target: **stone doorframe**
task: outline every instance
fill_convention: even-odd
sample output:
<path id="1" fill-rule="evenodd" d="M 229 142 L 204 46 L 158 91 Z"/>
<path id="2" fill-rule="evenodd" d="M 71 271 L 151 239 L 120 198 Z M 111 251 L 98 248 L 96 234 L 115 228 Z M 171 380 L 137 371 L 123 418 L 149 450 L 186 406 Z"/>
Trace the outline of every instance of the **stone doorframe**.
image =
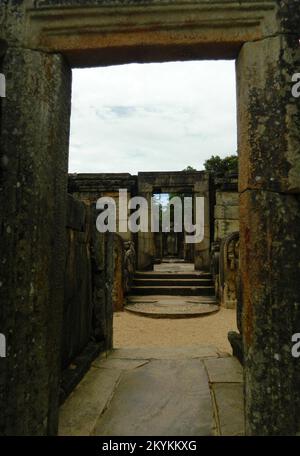
<path id="1" fill-rule="evenodd" d="M 210 227 L 209 174 L 203 171 L 187 172 L 179 171 L 181 172 L 139 172 L 137 180 L 138 195 L 143 197 L 148 201 L 149 215 L 148 213 L 149 228 L 148 232 L 138 232 L 138 269 L 152 269 L 155 256 L 155 233 L 151 233 L 151 198 L 155 192 L 162 193 L 181 193 L 190 192 L 194 197 L 204 197 L 204 239 L 200 242 L 194 245 L 195 257 L 195 270 L 208 270 L 210 263 Z"/>
<path id="2" fill-rule="evenodd" d="M 295 434 L 299 409 L 300 363 L 290 356 L 291 334 L 300 331 L 300 289 L 299 285 L 300 243 L 300 101 L 291 96 L 291 75 L 300 71 L 299 37 L 300 15 L 298 0 L 252 0 L 247 1 L 217 0 L 113 0 L 8 0 L 0 5 L 1 25 L 0 35 L 1 69 L 7 79 L 7 98 L 1 102 L 1 289 L 1 332 L 7 335 L 8 358 L 1 360 L 1 406 L 0 431 L 6 434 L 55 434 L 57 429 L 60 346 L 63 294 L 63 267 L 65 256 L 65 203 L 69 130 L 71 73 L 70 68 L 127 63 L 216 58 L 237 60 L 238 144 L 240 156 L 240 245 L 242 322 L 245 356 L 246 429 L 248 434 Z"/>

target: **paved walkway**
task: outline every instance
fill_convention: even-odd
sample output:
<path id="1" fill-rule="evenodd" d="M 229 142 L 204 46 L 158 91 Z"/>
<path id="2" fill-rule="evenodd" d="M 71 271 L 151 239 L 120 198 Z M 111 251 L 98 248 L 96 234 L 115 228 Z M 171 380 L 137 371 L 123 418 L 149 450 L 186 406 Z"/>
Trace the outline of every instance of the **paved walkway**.
<path id="1" fill-rule="evenodd" d="M 133 348 L 113 350 L 107 358 L 101 357 L 95 360 L 90 370 L 61 408 L 59 435 L 138 436 L 198 436 L 221 435 L 244 435 L 243 418 L 242 370 L 236 358 L 218 352 L 215 347 L 200 347 L 186 348 Z"/>

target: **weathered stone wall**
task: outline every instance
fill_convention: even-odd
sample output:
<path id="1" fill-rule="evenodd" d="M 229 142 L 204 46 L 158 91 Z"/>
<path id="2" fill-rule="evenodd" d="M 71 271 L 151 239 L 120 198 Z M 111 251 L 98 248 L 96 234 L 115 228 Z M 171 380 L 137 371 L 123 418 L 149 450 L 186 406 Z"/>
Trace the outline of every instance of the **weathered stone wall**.
<path id="1" fill-rule="evenodd" d="M 86 207 L 84 203 L 75 200 L 72 196 L 68 195 L 67 228 L 67 253 L 65 273 L 65 290 L 64 309 L 63 332 L 62 367 L 66 368 L 85 347 L 91 339 L 92 333 L 92 319 L 93 311 L 92 288 L 92 270 L 90 246 L 91 242 L 90 223 Z"/>
<path id="2" fill-rule="evenodd" d="M 196 171 L 192 172 L 138 172 L 138 195 L 144 197 L 148 202 L 148 216 L 149 228 L 148 232 L 138 232 L 138 268 L 143 269 L 152 269 L 156 253 L 155 234 L 150 231 L 151 219 L 151 198 L 154 193 L 171 193 L 186 194 L 195 197 L 204 197 L 204 237 L 201 242 L 193 244 L 194 252 L 193 256 L 196 270 L 209 269 L 210 259 L 210 204 L 209 200 L 210 196 L 209 175 L 206 171 Z"/>
<path id="3" fill-rule="evenodd" d="M 133 283 L 134 276 L 136 269 L 136 254 L 134 242 L 129 241 L 124 243 L 124 289 L 125 293 L 129 292 Z"/>
<path id="4" fill-rule="evenodd" d="M 291 357 L 291 335 L 300 329 L 299 245 L 300 189 L 300 102 L 291 96 L 291 77 L 300 67 L 300 17 L 299 0 L 209 1 L 117 0 L 111 3 L 105 0 L 8 0 L 0 3 L 0 38 L 7 41 L 8 47 L 0 66 L 7 79 L 7 98 L 1 101 L 1 264 L 1 292 L 0 329 L 7 337 L 7 358 L 1 360 L 0 381 L 0 432 L 7 435 L 55 434 L 57 426 L 64 279 L 67 158 L 69 130 L 71 65 L 81 67 L 119 63 L 208 58 L 237 58 L 238 130 L 240 161 L 240 245 L 241 321 L 244 351 L 246 415 L 246 434 L 283 435 L 295 434 L 299 427 L 300 406 L 299 402 L 300 362 Z M 94 254 L 96 297 L 100 303 L 105 291 L 104 268 L 113 266 L 112 242 L 99 239 Z M 99 335 L 108 334 L 103 306 L 96 304 L 95 318 L 99 323 Z M 108 249 L 106 262 L 103 249 Z"/>
<path id="5" fill-rule="evenodd" d="M 0 376 L 0 435 L 30 435 L 55 434 L 57 429 L 59 389 L 61 366 L 61 341 L 64 289 L 66 205 L 68 144 L 71 89 L 71 70 L 61 55 L 44 53 L 19 47 L 9 47 L 2 61 L 2 70 L 6 76 L 7 97 L 1 99 L 0 216 L 1 259 L 0 264 L 0 332 L 7 336 L 7 357 L 1 359 Z M 16 12 L 9 20 L 20 17 Z"/>
<path id="6" fill-rule="evenodd" d="M 215 202 L 213 219 L 214 229 L 214 240 L 211 250 L 211 269 L 214 277 L 216 294 L 222 307 L 229 308 L 235 308 L 237 301 L 237 287 L 239 267 L 238 237 L 239 229 L 239 206 L 238 175 L 231 175 L 221 177 L 214 176 L 212 188 L 214 192 L 214 198 Z"/>
<path id="7" fill-rule="evenodd" d="M 117 234 L 113 234 L 113 243 L 114 265 L 114 269 L 113 288 L 112 292 L 113 310 L 115 311 L 119 311 L 123 310 L 124 304 L 124 255 L 125 255 L 123 238 Z"/>
<path id="8" fill-rule="evenodd" d="M 119 190 L 127 189 L 127 196 L 128 200 L 136 194 L 137 177 L 127 173 L 90 173 L 86 174 L 69 174 L 68 183 L 68 191 L 75 196 L 75 197 L 89 205 L 91 204 L 95 204 L 99 198 L 104 197 L 112 198 L 115 201 L 116 209 L 117 233 L 126 241 L 132 241 L 133 237 L 129 230 L 123 231 L 119 231 L 119 222 L 124 220 L 125 216 L 121 213 L 121 218 L 119 211 Z M 131 211 L 127 210 L 127 219 L 129 216 Z"/>
<path id="9" fill-rule="evenodd" d="M 238 292 L 239 261 L 239 232 L 233 232 L 222 239 L 220 244 L 219 263 L 219 273 L 216 279 L 218 282 L 218 296 L 220 301 L 220 305 L 226 308 L 236 308 L 237 304 Z"/>
<path id="10" fill-rule="evenodd" d="M 118 264 L 118 259 L 114 257 L 112 263 L 108 256 L 114 242 L 113 238 L 105 239 L 105 236 L 95 231 L 92 225 L 94 223 L 93 206 L 89 206 L 68 194 L 67 207 L 67 253 L 65 271 L 65 293 L 63 319 L 62 344 L 62 377 L 60 397 L 62 402 L 85 373 L 94 357 L 101 352 L 112 348 L 112 307 L 115 299 L 111 299 L 111 294 L 114 298 L 115 282 L 115 274 Z M 101 266 L 97 263 L 101 260 Z"/>
<path id="11" fill-rule="evenodd" d="M 300 289 L 299 285 L 300 267 L 300 171 L 300 100 L 292 96 L 292 75 L 300 69 L 300 16 L 299 1 L 276 1 L 279 8 L 277 16 L 278 32 L 266 39 L 244 44 L 237 60 L 238 130 L 240 161 L 240 271 L 245 376 L 246 432 L 253 435 L 290 435 L 299 430 L 300 409 L 299 404 L 300 362 L 291 355 L 291 336 L 300 329 Z"/>
<path id="12" fill-rule="evenodd" d="M 230 176 L 228 177 L 217 177 L 214 179 L 215 195 L 214 218 L 214 241 L 219 242 L 227 236 L 232 233 L 239 230 L 239 205 L 238 182 L 238 176 Z"/>

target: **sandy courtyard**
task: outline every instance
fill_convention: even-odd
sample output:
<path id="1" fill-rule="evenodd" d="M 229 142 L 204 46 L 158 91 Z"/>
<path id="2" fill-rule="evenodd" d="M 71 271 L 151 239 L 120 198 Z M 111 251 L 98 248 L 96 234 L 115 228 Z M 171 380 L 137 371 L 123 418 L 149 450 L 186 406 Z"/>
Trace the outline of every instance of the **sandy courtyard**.
<path id="1" fill-rule="evenodd" d="M 220 350 L 225 352 L 232 353 L 231 347 L 227 339 L 227 333 L 231 330 L 236 330 L 236 311 L 232 309 L 227 309 L 221 308 L 219 312 L 211 315 L 196 318 L 180 319 L 157 319 L 134 315 L 128 312 L 118 312 L 114 314 L 114 348 L 137 347 L 184 347 L 196 345 L 214 345 Z"/>

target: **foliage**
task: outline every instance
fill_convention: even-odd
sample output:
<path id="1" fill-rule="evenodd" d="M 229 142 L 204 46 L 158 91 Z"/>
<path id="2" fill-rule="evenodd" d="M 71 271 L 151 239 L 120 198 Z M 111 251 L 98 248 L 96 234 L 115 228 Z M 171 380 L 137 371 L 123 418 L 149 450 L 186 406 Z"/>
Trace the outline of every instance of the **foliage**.
<path id="1" fill-rule="evenodd" d="M 188 172 L 198 171 L 195 169 L 195 168 L 189 165 L 190 166 L 188 166 L 184 169 L 183 170 L 183 171 Z"/>
<path id="2" fill-rule="evenodd" d="M 238 156 L 236 155 L 231 155 L 226 157 L 222 159 L 220 156 L 216 155 L 205 161 L 204 166 L 206 171 L 208 171 L 212 173 L 223 174 L 225 175 L 231 173 L 237 173 L 238 171 Z"/>

